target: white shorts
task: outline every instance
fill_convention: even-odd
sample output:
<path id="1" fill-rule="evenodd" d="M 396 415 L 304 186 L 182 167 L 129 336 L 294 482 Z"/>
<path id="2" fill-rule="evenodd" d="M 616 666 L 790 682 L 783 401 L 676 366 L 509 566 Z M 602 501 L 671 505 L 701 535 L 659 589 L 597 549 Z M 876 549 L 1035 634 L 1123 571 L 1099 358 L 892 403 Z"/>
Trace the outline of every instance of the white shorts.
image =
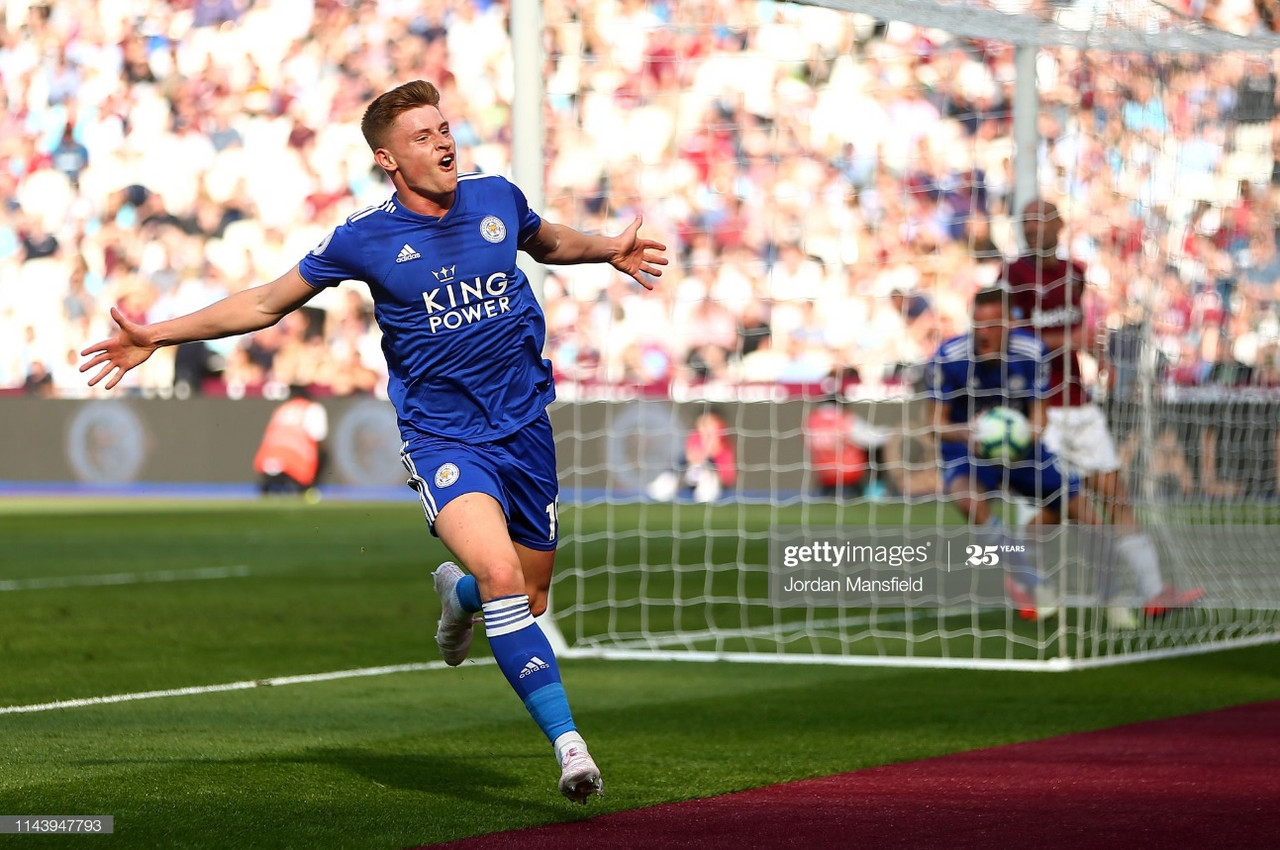
<path id="1" fill-rule="evenodd" d="M 1044 446 L 1060 458 L 1071 471 L 1084 476 L 1118 470 L 1121 465 L 1117 449 L 1101 407 L 1094 404 L 1072 407 L 1050 407 L 1047 411 L 1047 423 L 1041 439 Z"/>

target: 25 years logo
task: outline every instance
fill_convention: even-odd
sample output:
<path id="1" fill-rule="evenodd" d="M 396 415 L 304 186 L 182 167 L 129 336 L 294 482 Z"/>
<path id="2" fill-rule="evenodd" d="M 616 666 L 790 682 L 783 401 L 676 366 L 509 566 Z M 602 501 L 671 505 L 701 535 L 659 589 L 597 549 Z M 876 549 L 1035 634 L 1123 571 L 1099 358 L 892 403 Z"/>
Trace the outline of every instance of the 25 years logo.
<path id="1" fill-rule="evenodd" d="M 994 566 L 1000 562 L 998 545 L 980 545 L 974 544 L 965 546 L 966 556 L 966 566 Z"/>

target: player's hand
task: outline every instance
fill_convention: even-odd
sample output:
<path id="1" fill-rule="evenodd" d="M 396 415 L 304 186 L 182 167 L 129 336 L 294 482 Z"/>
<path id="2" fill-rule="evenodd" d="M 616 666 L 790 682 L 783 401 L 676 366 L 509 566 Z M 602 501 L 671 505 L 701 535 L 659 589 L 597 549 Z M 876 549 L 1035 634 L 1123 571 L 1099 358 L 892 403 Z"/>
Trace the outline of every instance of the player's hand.
<path id="1" fill-rule="evenodd" d="M 147 333 L 147 326 L 131 321 L 113 306 L 110 311 L 111 317 L 119 326 L 117 332 L 110 338 L 94 343 L 81 351 L 80 356 L 91 358 L 79 367 L 81 374 L 101 365 L 99 372 L 88 380 L 88 386 L 95 386 L 110 376 L 104 388 L 110 389 L 117 385 L 126 373 L 149 358 L 159 346 L 152 342 Z"/>
<path id="2" fill-rule="evenodd" d="M 655 283 L 644 276 L 660 277 L 663 271 L 658 267 L 668 265 L 668 260 L 663 254 L 667 249 L 666 245 L 653 240 L 638 238 L 638 231 L 642 223 L 642 218 L 637 216 L 618 238 L 619 247 L 617 252 L 610 262 L 613 267 L 630 276 L 646 289 L 652 290 Z"/>

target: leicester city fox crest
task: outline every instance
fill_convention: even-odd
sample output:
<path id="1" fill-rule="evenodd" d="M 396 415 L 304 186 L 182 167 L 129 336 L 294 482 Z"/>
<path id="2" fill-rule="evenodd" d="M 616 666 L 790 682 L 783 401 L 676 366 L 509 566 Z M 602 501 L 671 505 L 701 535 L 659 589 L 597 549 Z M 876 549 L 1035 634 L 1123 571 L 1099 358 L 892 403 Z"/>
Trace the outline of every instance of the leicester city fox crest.
<path id="1" fill-rule="evenodd" d="M 434 477 L 434 483 L 437 488 L 444 488 L 449 486 L 456 482 L 460 476 L 459 468 L 451 462 L 442 464 L 437 470 Z"/>
<path id="2" fill-rule="evenodd" d="M 487 241 L 491 243 L 500 243 L 505 239 L 506 233 L 506 227 L 502 220 L 497 217 L 492 215 L 487 215 L 480 224 L 480 232 L 482 237 Z"/>

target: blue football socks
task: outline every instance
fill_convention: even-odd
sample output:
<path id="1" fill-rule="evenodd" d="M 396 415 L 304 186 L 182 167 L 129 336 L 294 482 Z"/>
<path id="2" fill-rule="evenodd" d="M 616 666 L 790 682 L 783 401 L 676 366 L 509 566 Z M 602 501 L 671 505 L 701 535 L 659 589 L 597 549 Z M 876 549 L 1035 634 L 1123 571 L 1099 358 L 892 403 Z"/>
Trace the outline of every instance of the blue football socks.
<path id="1" fill-rule="evenodd" d="M 482 605 L 487 638 L 498 666 L 537 724 L 551 742 L 575 728 L 555 657 L 547 639 L 531 614 L 528 597 L 522 594 L 495 598 Z M 459 581 L 459 597 L 466 607 Z"/>
<path id="2" fill-rule="evenodd" d="M 477 581 L 473 575 L 465 574 L 456 582 L 455 589 L 459 604 L 465 612 L 474 614 L 483 608 Z"/>

